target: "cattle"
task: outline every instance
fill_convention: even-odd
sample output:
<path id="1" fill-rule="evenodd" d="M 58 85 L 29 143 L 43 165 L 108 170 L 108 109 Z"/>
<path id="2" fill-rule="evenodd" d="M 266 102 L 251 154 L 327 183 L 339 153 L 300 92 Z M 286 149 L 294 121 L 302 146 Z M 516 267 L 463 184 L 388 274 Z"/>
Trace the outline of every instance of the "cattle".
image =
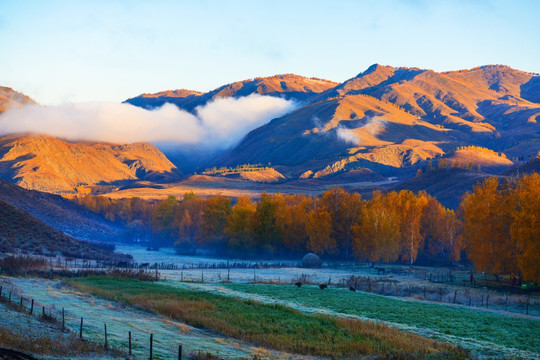
<path id="1" fill-rule="evenodd" d="M 326 284 L 319 284 L 319 288 L 322 290 L 325 290 L 323 289 L 327 288 L 328 285 Z"/>
<path id="2" fill-rule="evenodd" d="M 296 282 L 295 285 L 300 288 L 302 286 L 302 282 Z"/>
<path id="3" fill-rule="evenodd" d="M 353 286 L 349 287 L 349 290 L 354 292 L 358 291 L 353 287 L 351 287 Z"/>

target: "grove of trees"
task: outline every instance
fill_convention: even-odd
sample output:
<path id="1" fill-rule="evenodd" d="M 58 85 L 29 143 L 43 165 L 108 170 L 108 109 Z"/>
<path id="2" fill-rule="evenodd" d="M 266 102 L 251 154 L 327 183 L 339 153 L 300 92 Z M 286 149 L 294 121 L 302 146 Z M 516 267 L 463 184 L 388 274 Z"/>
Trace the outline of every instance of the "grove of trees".
<path id="1" fill-rule="evenodd" d="M 263 193 L 257 202 L 243 195 L 234 200 L 223 196 L 203 198 L 187 192 L 181 200 L 171 196 L 160 201 L 150 202 L 136 198 L 113 200 L 104 197 L 88 195 L 77 199 L 79 203 L 126 227 L 126 239 L 159 245 L 174 245 L 180 253 L 192 253 L 197 249 L 205 249 L 224 254 L 238 256 L 298 256 L 310 251 L 329 258 L 375 262 L 397 262 L 410 265 L 418 263 L 447 265 L 462 260 L 471 262 L 477 270 L 498 274 L 515 274 L 527 280 L 540 280 L 540 175 L 535 173 L 501 183 L 495 178 L 488 178 L 463 197 L 461 206 L 455 210 L 445 208 L 435 198 L 424 192 L 416 194 L 406 190 L 386 192 L 375 191 L 371 199 L 366 200 L 356 193 L 350 193 L 341 188 L 331 188 L 319 196 L 271 194 Z"/>

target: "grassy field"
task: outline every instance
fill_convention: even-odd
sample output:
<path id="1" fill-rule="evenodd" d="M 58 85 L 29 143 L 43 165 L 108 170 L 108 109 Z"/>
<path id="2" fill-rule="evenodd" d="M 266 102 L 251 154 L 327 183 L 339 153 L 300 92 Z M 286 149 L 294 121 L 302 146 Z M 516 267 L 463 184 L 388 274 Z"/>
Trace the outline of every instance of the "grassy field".
<path id="1" fill-rule="evenodd" d="M 438 332 L 463 338 L 470 338 L 528 351 L 540 353 L 540 320 L 513 316 L 483 311 L 476 311 L 459 307 L 410 301 L 404 301 L 392 298 L 341 289 L 334 289 L 330 288 L 322 291 L 316 286 L 304 286 L 300 288 L 293 286 L 254 284 L 222 284 L 226 287 L 246 293 L 261 295 L 304 305 L 329 309 L 341 313 L 355 315 L 433 330 Z"/>
<path id="2" fill-rule="evenodd" d="M 268 305 L 200 291 L 177 288 L 165 285 L 134 280 L 102 277 L 71 279 L 67 283 L 82 291 L 148 310 L 166 317 L 181 321 L 193 326 L 205 329 L 261 346 L 297 354 L 344 358 L 357 357 L 361 355 L 372 355 L 396 359 L 427 358 L 467 358 L 467 353 L 450 345 L 442 343 L 380 324 L 318 315 L 308 315 L 280 305 Z"/>

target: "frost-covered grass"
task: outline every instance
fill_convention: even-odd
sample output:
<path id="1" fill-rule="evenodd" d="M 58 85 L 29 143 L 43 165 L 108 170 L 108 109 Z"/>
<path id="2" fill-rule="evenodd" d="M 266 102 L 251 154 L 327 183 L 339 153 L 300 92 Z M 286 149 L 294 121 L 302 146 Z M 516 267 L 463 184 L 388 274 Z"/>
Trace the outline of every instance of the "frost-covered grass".
<path id="1" fill-rule="evenodd" d="M 480 311 L 459 307 L 412 301 L 407 301 L 360 292 L 352 292 L 348 290 L 331 288 L 322 291 L 316 286 L 305 286 L 301 287 L 257 284 L 222 284 L 222 286 L 245 293 L 261 295 L 271 298 L 283 300 L 314 307 L 326 308 L 339 313 L 354 315 L 427 329 L 462 338 L 470 338 L 518 349 L 525 350 L 540 354 L 540 320 L 526 317 L 512 316 L 492 312 Z"/>
<path id="2" fill-rule="evenodd" d="M 318 315 L 308 315 L 280 305 L 271 305 L 248 301 L 191 289 L 185 289 L 159 284 L 127 279 L 95 277 L 68 280 L 67 283 L 82 291 L 122 302 L 128 305 L 139 307 L 173 319 L 183 321 L 193 326 L 213 331 L 229 337 L 247 341 L 254 344 L 297 354 L 336 357 L 356 357 L 360 355 L 376 355 L 385 357 L 408 358 L 426 357 L 463 358 L 466 354 L 452 346 L 377 323 Z"/>

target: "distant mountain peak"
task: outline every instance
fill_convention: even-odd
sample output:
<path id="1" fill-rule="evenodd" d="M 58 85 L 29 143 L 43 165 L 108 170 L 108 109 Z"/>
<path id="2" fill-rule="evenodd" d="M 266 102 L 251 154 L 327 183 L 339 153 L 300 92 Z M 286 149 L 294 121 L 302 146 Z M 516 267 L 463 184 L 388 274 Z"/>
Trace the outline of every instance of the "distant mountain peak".
<path id="1" fill-rule="evenodd" d="M 19 107 L 30 104 L 36 104 L 36 102 L 31 98 L 8 87 L 4 87 L 0 86 L 0 113 L 1 113 L 12 107 Z"/>

